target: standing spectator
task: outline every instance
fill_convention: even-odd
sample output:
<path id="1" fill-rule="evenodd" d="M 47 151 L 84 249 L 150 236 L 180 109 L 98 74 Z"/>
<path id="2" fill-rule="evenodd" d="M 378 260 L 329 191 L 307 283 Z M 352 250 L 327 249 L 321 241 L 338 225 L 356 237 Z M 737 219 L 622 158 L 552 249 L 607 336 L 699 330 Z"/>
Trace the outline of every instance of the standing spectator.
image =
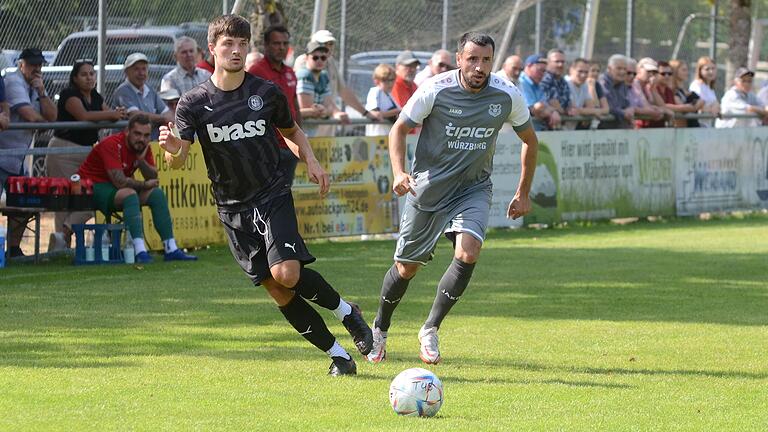
<path id="1" fill-rule="evenodd" d="M 293 69 L 285 63 L 290 46 L 290 33 L 284 25 L 274 25 L 267 28 L 263 34 L 263 40 L 265 55 L 250 67 L 245 70 L 253 75 L 273 82 L 279 87 L 287 99 L 288 107 L 297 124 L 301 125 L 301 117 L 299 113 L 297 95 L 297 76 Z M 293 179 L 298 159 L 288 147 L 281 133 L 276 133 L 281 155 L 281 168 Z"/>
<path id="2" fill-rule="evenodd" d="M 396 57 L 396 80 L 392 91 L 392 95 L 396 102 L 400 107 L 404 106 L 416 90 L 417 86 L 414 81 L 417 69 L 420 64 L 419 60 L 413 55 L 411 50 L 404 50 Z"/>
<path id="3" fill-rule="evenodd" d="M 9 110 L 9 106 L 6 99 L 5 93 L 4 78 L 0 75 L 0 131 L 7 129 L 10 121 Z M 0 192 L 2 189 L 4 185 L 0 184 Z"/>
<path id="4" fill-rule="evenodd" d="M 144 239 L 141 205 L 147 205 L 151 208 L 153 225 L 163 241 L 166 261 L 178 260 L 183 261 L 197 260 L 195 256 L 188 255 L 178 248 L 174 239 L 172 221 L 166 197 L 159 185 L 158 174 L 151 148 L 149 144 L 152 128 L 150 118 L 141 112 L 131 116 L 127 129 L 103 139 L 91 152 L 78 170 L 79 176 L 94 181 L 93 196 L 95 206 L 106 215 L 118 210 L 123 210 L 125 224 L 133 239 L 135 254 L 135 262 L 140 263 L 150 263 L 152 259 L 147 250 Z M 144 180 L 136 180 L 133 173 L 140 171 Z"/>
<path id="5" fill-rule="evenodd" d="M 366 102 L 366 109 L 370 111 L 379 113 L 383 120 L 387 122 L 386 124 L 371 124 L 366 126 L 366 136 L 388 136 L 392 124 L 397 118 L 401 109 L 394 100 L 391 95 L 396 77 L 395 71 L 390 65 L 380 64 L 374 70 L 373 75 L 373 79 L 375 86 L 369 89 Z"/>
<path id="6" fill-rule="evenodd" d="M 333 56 L 334 52 L 336 39 L 330 31 L 326 30 L 319 30 L 311 35 L 310 42 L 317 42 L 325 46 L 328 50 L 328 58 L 326 66 L 326 71 L 329 77 L 331 93 L 335 103 L 338 96 L 343 102 L 357 111 L 364 117 L 371 119 L 377 119 L 376 116 L 366 111 L 363 105 L 358 99 L 354 91 L 348 87 L 343 77 L 340 73 L 336 62 Z M 298 73 L 299 70 L 307 68 L 306 63 L 306 55 L 304 54 L 296 58 L 293 68 Z"/>
<path id="7" fill-rule="evenodd" d="M 42 51 L 36 48 L 27 48 L 20 52 L 18 70 L 5 76 L 5 94 L 6 102 L 10 108 L 10 122 L 42 122 L 55 121 L 57 114 L 57 108 L 47 93 L 43 82 L 42 67 L 45 61 Z M 7 237 L 9 257 L 23 256 L 20 245 L 27 222 L 32 215 L 19 215 L 8 218 L 8 230 Z M 14 129 L 3 131 L 0 135 L 0 149 L 25 149 L 31 145 L 36 131 L 32 129 Z M 0 185 L 4 185 L 9 176 L 23 175 L 23 164 L 24 156 L 0 156 Z"/>
<path id="8" fill-rule="evenodd" d="M 193 38 L 186 36 L 182 36 L 176 40 L 174 47 L 174 55 L 177 63 L 176 67 L 164 75 L 161 81 L 160 92 L 173 88 L 181 95 L 210 78 L 211 72 L 201 68 L 196 67 L 195 63 L 196 59 L 197 43 Z"/>
<path id="9" fill-rule="evenodd" d="M 626 129 L 632 128 L 632 122 L 634 118 L 634 108 L 630 106 L 628 86 L 625 83 L 627 68 L 627 57 L 620 54 L 614 54 L 609 58 L 606 72 L 599 77 L 599 83 L 605 92 L 606 98 L 608 102 L 610 114 L 614 115 L 614 120 L 602 121 L 599 126 L 600 129 L 622 128 Z"/>
<path id="10" fill-rule="evenodd" d="M 156 125 L 163 124 L 173 120 L 172 113 L 157 93 L 147 85 L 149 60 L 143 53 L 138 52 L 129 55 L 124 62 L 123 70 L 127 79 L 117 87 L 113 95 L 113 107 L 123 107 L 130 114 L 141 112 L 148 116 L 151 122 Z M 157 128 L 153 128 L 152 138 L 156 139 L 159 135 Z"/>
<path id="11" fill-rule="evenodd" d="M 523 60 L 520 56 L 516 55 L 511 55 L 506 58 L 502 66 L 502 69 L 494 73 L 498 76 L 507 80 L 511 82 L 517 86 L 519 86 L 519 82 L 520 76 L 523 70 Z"/>
<path id="12" fill-rule="evenodd" d="M 455 69 L 455 67 L 452 63 L 452 56 L 450 52 L 444 49 L 435 51 L 425 67 L 415 75 L 414 81 L 417 86 L 420 86 L 422 82 L 440 73 Z"/>
<path id="13" fill-rule="evenodd" d="M 324 45 L 317 42 L 310 42 L 307 47 L 306 62 L 307 68 L 299 70 L 297 74 L 298 83 L 297 90 L 300 111 L 302 118 L 325 119 L 331 117 L 344 123 L 348 123 L 348 115 L 337 107 L 333 99 L 330 87 L 330 79 L 325 69 L 329 51 Z M 309 127 L 305 129 L 307 136 L 333 136 L 333 128 L 323 127 Z"/>
<path id="14" fill-rule="evenodd" d="M 719 118 L 716 120 L 715 127 L 720 128 L 748 127 L 755 127 L 760 125 L 768 116 L 768 106 L 762 104 L 751 90 L 755 73 L 743 66 L 735 71 L 734 85 L 724 94 L 721 104 L 721 114 L 749 114 L 751 113 L 759 115 L 763 119 L 747 118 Z"/>
<path id="15" fill-rule="evenodd" d="M 593 116 L 607 115 L 609 111 L 608 103 L 599 85 L 596 86 L 598 93 L 599 101 L 593 100 L 590 94 L 587 83 L 588 69 L 588 63 L 584 58 L 579 58 L 573 61 L 569 70 L 569 75 L 566 79 L 568 85 L 571 93 L 570 97 L 573 115 Z M 577 123 L 569 121 L 566 128 L 573 129 L 589 129 L 591 121 Z"/>
<path id="16" fill-rule="evenodd" d="M 597 88 L 599 85 L 598 81 L 601 69 L 600 64 L 597 62 L 593 61 L 589 63 L 589 70 L 587 80 L 586 82 L 588 86 L 589 93 L 593 101 L 599 100 L 599 97 Z M 603 89 L 601 89 L 601 93 L 604 93 Z"/>
<path id="17" fill-rule="evenodd" d="M 214 68 L 213 60 L 210 53 L 206 51 L 201 47 L 198 47 L 198 54 L 196 58 L 197 64 L 196 62 L 196 67 L 203 69 L 207 71 L 213 75 Z"/>
<path id="18" fill-rule="evenodd" d="M 547 55 L 547 68 L 540 85 L 548 104 L 558 112 L 561 115 L 571 115 L 570 89 L 564 77 L 565 69 L 565 56 L 562 50 L 556 48 L 550 50 Z"/>
<path id="19" fill-rule="evenodd" d="M 110 110 L 96 89 L 96 75 L 92 60 L 77 60 L 70 71 L 68 87 L 62 90 L 59 96 L 57 111 L 57 122 L 86 121 L 118 121 L 127 117 L 124 108 Z M 93 216 L 93 212 L 84 211 L 76 212 L 62 212 L 55 213 L 55 232 L 50 235 L 49 250 L 59 250 L 70 247 L 72 233 L 72 225 L 84 223 Z M 98 141 L 98 128 L 91 129 L 56 129 L 48 144 L 49 148 L 93 147 Z M 87 157 L 87 153 L 76 153 L 72 154 L 47 154 L 45 163 L 47 176 L 68 178 L 75 173 Z"/>
<path id="20" fill-rule="evenodd" d="M 533 117 L 534 130 L 543 130 L 559 128 L 561 120 L 558 112 L 548 105 L 544 93 L 540 87 L 540 83 L 544 75 L 546 67 L 546 60 L 542 55 L 534 54 L 527 57 L 525 61 L 525 69 L 520 78 L 520 84 L 519 88 Z"/>
<path id="21" fill-rule="evenodd" d="M 670 60 L 670 62 L 659 62 L 659 66 L 663 91 L 662 96 L 667 104 L 667 107 L 675 112 L 686 113 L 696 113 L 703 107 L 704 103 L 695 92 L 691 92 L 687 90 L 686 85 L 688 78 L 688 68 L 686 63 L 679 60 Z M 677 118 L 673 120 L 674 127 L 698 127 L 698 119 L 687 119 Z"/>
<path id="22" fill-rule="evenodd" d="M 709 57 L 703 56 L 698 59 L 697 63 L 695 79 L 691 83 L 689 87 L 690 91 L 697 93 L 704 102 L 704 106 L 700 112 L 716 115 L 720 114 L 720 105 L 719 100 L 715 92 L 715 86 L 717 74 L 717 67 L 713 60 Z M 714 127 L 714 119 L 706 119 L 699 122 L 702 127 Z"/>
<path id="23" fill-rule="evenodd" d="M 633 82 L 630 90 L 635 110 L 635 115 L 649 116 L 651 120 L 639 119 L 635 121 L 636 128 L 652 128 L 665 127 L 665 117 L 672 117 L 671 111 L 658 105 L 663 105 L 663 100 L 655 98 L 657 94 L 654 90 L 659 77 L 658 72 L 658 65 L 656 61 L 650 58 L 646 57 L 637 62 L 637 74 Z"/>

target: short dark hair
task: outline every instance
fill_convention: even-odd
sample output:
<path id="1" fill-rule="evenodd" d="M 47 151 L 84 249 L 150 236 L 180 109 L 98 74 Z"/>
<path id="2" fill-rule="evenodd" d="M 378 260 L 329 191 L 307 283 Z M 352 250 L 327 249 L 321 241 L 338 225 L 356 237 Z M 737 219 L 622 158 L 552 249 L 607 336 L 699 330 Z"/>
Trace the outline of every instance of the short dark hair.
<path id="1" fill-rule="evenodd" d="M 263 41 L 265 45 L 270 42 L 271 34 L 275 32 L 287 34 L 290 38 L 290 33 L 288 29 L 283 25 L 279 24 L 275 24 L 268 27 L 263 33 Z"/>
<path id="2" fill-rule="evenodd" d="M 670 67 L 671 69 L 671 66 L 669 62 L 661 60 L 662 61 L 658 61 L 657 64 L 658 67 Z"/>
<path id="3" fill-rule="evenodd" d="M 251 36 L 250 23 L 244 18 L 238 15 L 230 14 L 217 17 L 210 24 L 208 30 L 208 43 L 215 44 L 217 40 L 220 36 L 239 37 L 244 38 L 250 41 Z"/>
<path id="4" fill-rule="evenodd" d="M 477 32 L 468 32 L 462 35 L 458 43 L 458 52 L 462 53 L 466 44 L 470 42 L 480 46 L 485 46 L 490 45 L 495 54 L 495 43 L 492 37 L 486 34 Z"/>
<path id="5" fill-rule="evenodd" d="M 143 125 L 151 124 L 151 120 L 150 120 L 149 116 L 143 113 L 137 113 L 132 115 L 129 119 L 128 128 L 129 129 L 131 129 L 136 123 Z"/>
<path id="6" fill-rule="evenodd" d="M 578 64 L 581 63 L 583 63 L 589 65 L 590 63 L 587 59 L 580 57 L 578 58 L 577 58 L 571 62 L 571 67 L 573 67 Z"/>

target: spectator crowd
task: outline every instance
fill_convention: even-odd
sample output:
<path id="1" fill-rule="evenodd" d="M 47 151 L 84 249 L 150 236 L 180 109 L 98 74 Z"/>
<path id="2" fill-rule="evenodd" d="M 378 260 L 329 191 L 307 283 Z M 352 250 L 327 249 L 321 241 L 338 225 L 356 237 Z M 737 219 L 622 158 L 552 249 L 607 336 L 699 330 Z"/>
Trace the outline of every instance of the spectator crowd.
<path id="1" fill-rule="evenodd" d="M 747 127 L 768 123 L 768 85 L 755 94 L 753 90 L 755 72 L 743 67 L 737 69 L 732 83 L 722 96 L 716 93 L 717 67 L 711 58 L 702 56 L 690 70 L 687 62 L 676 59 L 667 61 L 645 57 L 638 60 L 619 54 L 609 56 L 604 72 L 598 62 L 582 58 L 567 59 L 565 51 L 555 48 L 545 54 L 508 56 L 491 78 L 507 80 L 519 89 L 528 107 L 536 130 L 684 127 Z M 212 61 L 191 37 L 179 37 L 174 46 L 176 66 L 162 78 L 159 89 L 148 85 L 150 61 L 144 53 L 136 52 L 127 56 L 123 64 L 124 82 L 107 98 L 97 93 L 93 60 L 79 58 L 73 65 L 68 86 L 59 93 L 57 104 L 45 88 L 42 70 L 45 60 L 38 48 L 24 48 L 19 57 L 17 70 L 0 79 L 0 149 L 28 148 L 34 136 L 33 129 L 8 129 L 9 123 L 65 121 L 119 121 L 140 116 L 140 125 L 151 124 L 151 139 L 157 139 L 159 126 L 174 120 L 176 103 L 186 92 L 210 78 L 214 70 Z M 445 50 L 437 50 L 424 65 L 410 50 L 401 51 L 392 64 L 380 64 L 374 68 L 371 87 L 364 102 L 360 101 L 340 72 L 334 55 L 336 39 L 328 29 L 315 32 L 301 54 L 291 63 L 291 32 L 283 25 L 273 25 L 265 30 L 261 38 L 262 52 L 254 47 L 244 60 L 249 73 L 274 82 L 287 95 L 290 111 L 301 126 L 302 119 L 331 120 L 325 124 L 304 127 L 308 136 L 333 136 L 338 123 L 349 124 L 349 114 L 340 106 L 342 102 L 372 122 L 366 128 L 366 135 L 386 135 L 406 102 L 424 82 L 455 69 L 455 54 Z M 99 142 L 98 128 L 90 129 L 56 129 L 49 147 L 92 147 Z M 68 177 L 79 172 L 88 154 L 49 155 L 46 159 L 48 176 Z M 72 235 L 71 225 L 89 219 L 89 213 L 62 213 L 56 216 L 56 232 L 51 240 L 55 247 L 69 247 Z M 9 176 L 24 175 L 23 156 L 1 155 L 0 160 L 0 186 Z M 14 256 L 22 253 L 18 246 L 26 219 L 9 218 L 9 254 Z M 280 144 L 287 170 L 292 173 L 297 161 L 283 140 Z M 143 198 L 151 192 L 153 186 L 145 183 L 137 190 Z M 167 237 L 172 240 L 170 227 L 163 227 Z M 682 116 L 691 113 L 707 114 L 703 116 Z M 159 197 L 157 208 L 164 207 Z"/>

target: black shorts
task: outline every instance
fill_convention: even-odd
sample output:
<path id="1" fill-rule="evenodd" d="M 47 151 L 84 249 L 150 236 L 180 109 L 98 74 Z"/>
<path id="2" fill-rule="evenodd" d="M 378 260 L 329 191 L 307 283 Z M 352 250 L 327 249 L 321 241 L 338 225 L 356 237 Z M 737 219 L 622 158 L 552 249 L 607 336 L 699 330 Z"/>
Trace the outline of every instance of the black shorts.
<path id="1" fill-rule="evenodd" d="M 302 238 L 299 233 L 292 195 L 288 193 L 250 210 L 234 213 L 218 211 L 218 215 L 224 226 L 231 252 L 238 263 L 254 284 L 259 285 L 262 280 L 271 277 L 270 267 L 285 261 L 296 260 L 305 265 L 315 261 L 315 257 L 310 254 Z"/>

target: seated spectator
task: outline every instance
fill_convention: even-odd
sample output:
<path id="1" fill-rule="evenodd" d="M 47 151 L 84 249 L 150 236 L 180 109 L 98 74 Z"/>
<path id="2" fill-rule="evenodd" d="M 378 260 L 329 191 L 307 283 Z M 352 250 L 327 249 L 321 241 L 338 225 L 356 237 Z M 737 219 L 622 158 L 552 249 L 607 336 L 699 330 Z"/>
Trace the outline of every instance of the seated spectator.
<path id="1" fill-rule="evenodd" d="M 685 62 L 677 60 L 671 60 L 669 63 L 661 61 L 659 63 L 659 69 L 661 77 L 661 85 L 659 88 L 667 107 L 677 114 L 696 113 L 703 107 L 704 103 L 696 93 L 688 91 L 686 87 L 688 76 L 688 68 Z M 676 117 L 673 121 L 674 127 L 698 127 L 698 119 L 685 119 Z"/>
<path id="2" fill-rule="evenodd" d="M 391 93 L 396 77 L 395 71 L 391 66 L 384 64 L 380 64 L 374 69 L 373 76 L 375 87 L 370 88 L 367 97 L 365 108 L 370 111 L 379 113 L 382 118 L 388 124 L 370 124 L 366 126 L 366 136 L 388 136 L 391 126 L 397 118 L 401 110 L 392 97 Z"/>
<path id="3" fill-rule="evenodd" d="M 501 69 L 494 74 L 509 81 L 519 87 L 519 79 L 521 74 L 523 70 L 523 60 L 520 56 L 516 55 L 511 55 L 506 58 L 503 64 Z"/>
<path id="4" fill-rule="evenodd" d="M 174 45 L 174 55 L 177 63 L 176 67 L 164 75 L 161 81 L 160 92 L 173 88 L 181 95 L 210 78 L 211 73 L 204 69 L 196 67 L 195 63 L 197 50 L 197 42 L 193 38 L 186 36 L 182 36 L 177 39 Z"/>
<path id="5" fill-rule="evenodd" d="M 599 128 L 604 129 L 621 128 L 625 129 L 632 128 L 632 123 L 634 119 L 634 110 L 631 106 L 629 98 L 629 88 L 625 83 L 627 72 L 627 57 L 620 54 L 614 54 L 609 58 L 606 72 L 600 75 L 599 82 L 605 93 L 609 106 L 609 111 L 615 120 L 601 121 Z"/>
<path id="6" fill-rule="evenodd" d="M 755 73 L 743 66 L 735 71 L 734 84 L 723 96 L 720 106 L 722 115 L 731 114 L 747 114 L 752 113 L 762 117 L 761 119 L 749 118 L 718 118 L 714 127 L 721 128 L 748 127 L 759 126 L 768 116 L 768 106 L 762 104 L 751 90 Z"/>
<path id="7" fill-rule="evenodd" d="M 414 81 L 417 86 L 421 85 L 421 83 L 432 77 L 440 73 L 455 69 L 452 59 L 452 54 L 448 51 L 444 49 L 435 51 L 425 67 L 415 75 Z"/>
<path id="8" fill-rule="evenodd" d="M 166 197 L 159 185 L 158 176 L 152 151 L 149 144 L 152 128 L 150 119 L 146 114 L 139 113 L 131 116 L 126 130 L 107 137 L 96 145 L 78 171 L 81 178 L 93 180 L 94 184 L 94 205 L 106 215 L 119 210 L 123 210 L 124 222 L 133 239 L 136 263 L 149 263 L 153 259 L 146 249 L 140 205 L 147 205 L 151 208 L 153 225 L 163 241 L 165 261 L 179 260 L 183 261 L 196 260 L 196 256 L 188 255 L 178 248 L 174 239 L 172 222 Z M 145 180 L 136 180 L 133 176 L 137 168 Z"/>
<path id="9" fill-rule="evenodd" d="M 348 115 L 337 107 L 332 97 L 330 86 L 330 79 L 325 69 L 329 51 L 324 45 L 317 42 L 310 42 L 307 47 L 306 63 L 307 68 L 299 70 L 297 74 L 298 83 L 297 90 L 301 118 L 325 119 L 332 118 L 348 124 Z M 332 136 L 332 129 L 314 126 L 303 128 L 307 136 Z"/>
<path id="10" fill-rule="evenodd" d="M 535 130 L 539 131 L 559 128 L 561 121 L 560 116 L 557 111 L 548 105 L 546 99 L 545 95 L 540 87 L 540 83 L 544 75 L 546 67 L 546 60 L 542 55 L 534 54 L 527 57 L 525 61 L 525 71 L 521 74 L 519 88 L 527 104 L 532 116 L 532 122 Z"/>
<path id="11" fill-rule="evenodd" d="M 420 63 L 410 50 L 404 50 L 396 57 L 396 80 L 392 91 L 392 95 L 396 103 L 400 106 L 404 106 L 417 89 L 414 79 Z"/>
<path id="12" fill-rule="evenodd" d="M 659 78 L 658 71 L 658 65 L 656 61 L 650 58 L 646 57 L 637 62 L 637 74 L 630 89 L 630 99 L 635 109 L 635 115 L 649 116 L 651 120 L 641 119 L 635 121 L 636 128 L 657 128 L 666 126 L 666 119 L 671 119 L 673 115 L 671 111 L 663 107 L 663 101 L 655 90 Z"/>
<path id="13" fill-rule="evenodd" d="M 264 58 L 264 55 L 254 46 L 252 46 L 251 50 L 246 57 L 245 64 L 245 71 L 249 71 L 255 63 Z"/>
<path id="14" fill-rule="evenodd" d="M 166 124 L 174 120 L 170 110 L 156 92 L 147 85 L 149 61 L 143 53 L 133 53 L 126 58 L 123 68 L 126 80 L 117 87 L 113 95 L 113 106 L 117 108 L 122 107 L 130 114 L 139 113 L 145 114 L 154 125 Z M 159 135 L 158 127 L 153 127 L 152 139 L 156 139 Z"/>
<path id="15" fill-rule="evenodd" d="M 9 112 L 9 106 L 6 100 L 5 93 L 4 78 L 0 75 L 0 131 L 7 129 L 10 121 Z M 0 185 L 0 190 L 2 190 L 3 185 Z"/>
<path id="16" fill-rule="evenodd" d="M 111 111 L 102 98 L 96 90 L 96 75 L 92 60 L 80 60 L 75 62 L 69 75 L 69 84 L 59 95 L 57 111 L 57 122 L 86 121 L 118 121 L 128 117 L 123 107 Z M 55 213 L 55 232 L 50 235 L 49 250 L 59 250 L 71 247 L 72 225 L 85 223 L 93 216 L 93 212 L 86 211 L 74 212 L 60 212 Z M 93 147 L 98 141 L 98 128 L 91 129 L 56 129 L 48 144 L 48 148 Z M 87 157 L 87 153 L 74 153 L 72 154 L 50 154 L 45 157 L 46 176 L 68 178 L 75 173 Z"/>
<path id="17" fill-rule="evenodd" d="M 164 101 L 165 105 L 171 110 L 173 116 L 175 117 L 176 108 L 181 97 L 178 91 L 174 87 L 166 90 L 159 93 L 160 98 Z"/>
<path id="18" fill-rule="evenodd" d="M 569 75 L 566 80 L 570 90 L 570 99 L 572 106 L 572 115 L 591 116 L 607 115 L 609 111 L 608 103 L 598 83 L 596 87 L 599 99 L 598 101 L 593 100 L 590 94 L 587 82 L 588 70 L 588 62 L 582 58 L 577 58 L 571 65 L 569 69 Z M 588 129 L 591 124 L 590 120 L 585 122 L 568 122 L 563 128 L 570 129 Z"/>
<path id="19" fill-rule="evenodd" d="M 10 123 L 33 122 L 46 122 L 55 121 L 57 114 L 57 108 L 46 91 L 43 79 L 42 67 L 45 62 L 42 51 L 36 48 L 26 48 L 20 53 L 18 67 L 16 71 L 5 76 L 5 94 L 6 102 L 10 108 Z M 20 247 L 26 225 L 32 215 L 19 215 L 8 218 L 7 247 L 7 256 L 12 257 L 24 255 Z M 0 149 L 25 149 L 31 146 L 35 133 L 35 129 L 11 129 L 0 132 Z M 24 156 L 0 156 L 0 185 L 4 185 L 9 176 L 15 176 L 24 175 L 23 168 Z"/>
<path id="20" fill-rule="evenodd" d="M 340 97 L 344 104 L 359 112 L 362 116 L 371 119 L 377 119 L 373 114 L 366 111 L 362 103 L 360 102 L 355 93 L 346 83 L 339 69 L 334 57 L 336 39 L 330 31 L 326 30 L 319 30 L 311 35 L 310 42 L 317 42 L 324 46 L 328 49 L 328 58 L 325 69 L 329 77 L 331 94 L 335 104 L 337 97 Z M 296 58 L 293 64 L 293 69 L 298 73 L 299 70 L 307 68 L 306 63 L 306 54 L 303 54 Z"/>
<path id="21" fill-rule="evenodd" d="M 548 104 L 558 112 L 561 116 L 566 115 L 571 115 L 570 89 L 564 77 L 565 69 L 565 56 L 562 50 L 556 48 L 550 50 L 547 55 L 547 63 L 546 70 L 542 79 L 540 86 L 545 95 Z"/>
<path id="22" fill-rule="evenodd" d="M 720 103 L 715 91 L 717 72 L 717 67 L 713 60 L 709 57 L 706 56 L 698 58 L 695 76 L 689 87 L 690 91 L 697 93 L 704 102 L 704 106 L 699 112 L 715 115 L 720 114 Z M 702 127 L 714 127 L 714 119 L 702 119 L 698 121 Z"/>

